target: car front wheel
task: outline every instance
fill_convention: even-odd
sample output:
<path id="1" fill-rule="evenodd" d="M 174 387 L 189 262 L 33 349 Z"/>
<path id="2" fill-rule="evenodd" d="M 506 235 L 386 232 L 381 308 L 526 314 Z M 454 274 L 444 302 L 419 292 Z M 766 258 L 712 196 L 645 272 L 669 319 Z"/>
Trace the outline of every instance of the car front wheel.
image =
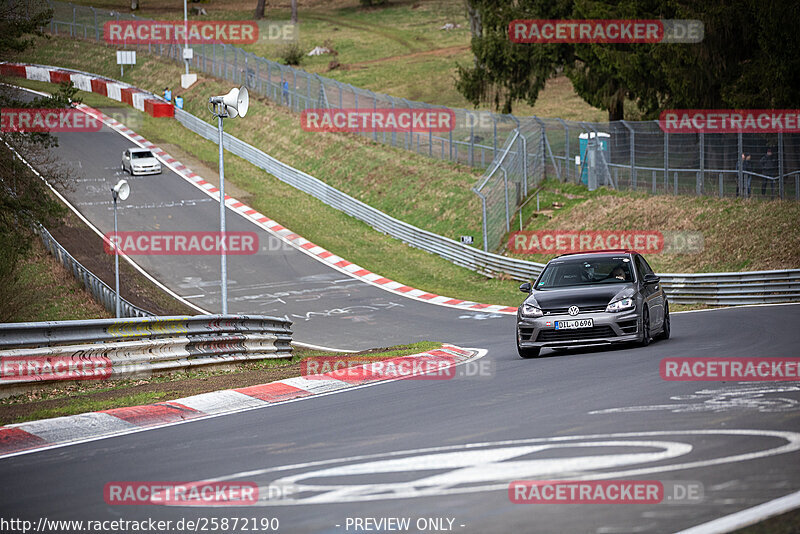
<path id="1" fill-rule="evenodd" d="M 520 357 L 526 359 L 535 358 L 539 356 L 541 349 L 539 348 L 525 348 L 521 347 L 517 341 L 517 350 Z"/>
<path id="2" fill-rule="evenodd" d="M 648 310 L 645 306 L 642 317 L 642 337 L 639 343 L 640 346 L 645 347 L 649 345 L 651 340 L 649 314 Z"/>
<path id="3" fill-rule="evenodd" d="M 671 326 L 670 322 L 669 307 L 667 303 L 665 306 L 665 312 L 663 325 L 661 333 L 657 336 L 659 340 L 664 340 L 669 339 L 671 332 Z"/>

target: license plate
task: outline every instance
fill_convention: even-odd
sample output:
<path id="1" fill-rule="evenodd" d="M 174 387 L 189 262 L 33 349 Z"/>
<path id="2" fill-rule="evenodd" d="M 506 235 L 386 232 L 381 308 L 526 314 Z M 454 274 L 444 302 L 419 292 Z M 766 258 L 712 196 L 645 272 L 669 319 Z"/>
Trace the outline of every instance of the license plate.
<path id="1" fill-rule="evenodd" d="M 567 329 L 571 329 L 588 328 L 593 327 L 593 319 L 589 318 L 590 319 L 581 319 L 571 320 L 555 321 L 555 329 L 558 330 Z"/>

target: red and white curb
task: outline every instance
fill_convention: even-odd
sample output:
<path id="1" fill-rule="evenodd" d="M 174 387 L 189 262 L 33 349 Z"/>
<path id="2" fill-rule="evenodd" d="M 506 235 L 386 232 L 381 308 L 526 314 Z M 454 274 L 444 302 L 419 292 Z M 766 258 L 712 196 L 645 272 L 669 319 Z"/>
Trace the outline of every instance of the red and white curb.
<path id="1" fill-rule="evenodd" d="M 255 386 L 206 393 L 150 405 L 127 407 L 9 425 L 0 427 L 0 457 L 22 454 L 44 448 L 49 448 L 121 435 L 198 419 L 235 413 L 285 402 L 345 391 L 349 389 L 406 379 L 423 374 L 413 369 L 431 369 L 425 364 L 434 364 L 438 370 L 447 369 L 483 357 L 486 353 L 485 349 L 462 348 L 444 344 L 441 348 L 413 355 L 398 357 L 315 375 L 307 375 Z M 391 365 L 398 369 L 411 369 L 407 374 L 390 376 L 383 370 Z M 376 365 L 382 365 L 376 373 Z"/>
<path id="2" fill-rule="evenodd" d="M 227 194 L 225 200 L 226 206 L 243 217 L 290 245 L 329 266 L 352 277 L 398 295 L 428 303 L 465 310 L 487 313 L 516 314 L 518 308 L 509 306 L 485 304 L 435 294 L 411 287 L 372 272 L 358 265 L 348 261 L 296 234 L 263 214 Z M 80 105 L 79 109 L 94 117 L 140 146 L 148 148 L 169 168 L 219 202 L 219 190 L 163 150 L 129 128 L 103 113 L 88 106 Z M 0 73 L 44 81 L 51 79 L 57 79 L 57 75 L 44 73 L 50 67 L 14 65 L 0 65 Z M 112 97 L 107 88 L 119 82 L 99 77 L 92 78 L 85 74 L 73 74 L 73 81 L 81 81 L 79 88 Z M 91 83 L 92 79 L 102 80 L 103 84 Z M 65 71 L 57 69 L 50 70 L 60 73 Z"/>

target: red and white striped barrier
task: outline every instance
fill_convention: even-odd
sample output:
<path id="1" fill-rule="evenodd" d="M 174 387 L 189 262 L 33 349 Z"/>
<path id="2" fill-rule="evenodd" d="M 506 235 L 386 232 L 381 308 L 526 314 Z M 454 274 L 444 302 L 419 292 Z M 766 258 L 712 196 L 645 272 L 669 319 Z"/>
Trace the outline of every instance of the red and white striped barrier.
<path id="1" fill-rule="evenodd" d="M 76 88 L 84 91 L 96 93 L 127 104 L 154 117 L 173 117 L 175 112 L 172 104 L 156 96 L 123 83 L 117 82 L 97 76 L 74 72 L 67 70 L 43 66 L 13 63 L 1 63 L 0 68 L 0 74 L 4 75 L 57 84 L 71 81 Z"/>

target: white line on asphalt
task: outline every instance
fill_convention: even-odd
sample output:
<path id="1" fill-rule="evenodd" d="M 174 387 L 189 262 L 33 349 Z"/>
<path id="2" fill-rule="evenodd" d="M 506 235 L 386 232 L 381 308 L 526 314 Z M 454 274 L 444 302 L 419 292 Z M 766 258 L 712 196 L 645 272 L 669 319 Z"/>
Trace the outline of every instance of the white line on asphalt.
<path id="1" fill-rule="evenodd" d="M 785 496 L 742 511 L 707 522 L 676 533 L 678 534 L 721 534 L 734 531 L 784 513 L 800 507 L 800 491 Z"/>

